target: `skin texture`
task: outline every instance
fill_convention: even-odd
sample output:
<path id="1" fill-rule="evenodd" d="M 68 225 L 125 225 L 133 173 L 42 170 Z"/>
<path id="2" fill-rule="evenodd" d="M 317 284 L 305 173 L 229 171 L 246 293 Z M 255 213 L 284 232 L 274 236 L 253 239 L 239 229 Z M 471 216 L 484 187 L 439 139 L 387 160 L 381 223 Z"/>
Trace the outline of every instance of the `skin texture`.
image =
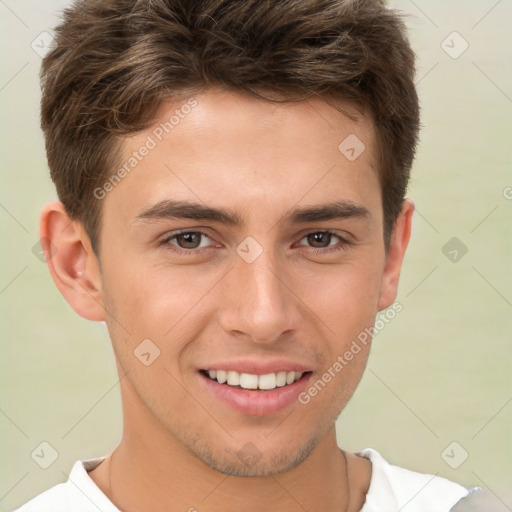
<path id="1" fill-rule="evenodd" d="M 327 370 L 365 328 L 373 326 L 377 312 L 391 306 L 395 300 L 401 264 L 409 240 L 414 204 L 406 200 L 393 232 L 391 246 L 386 254 L 383 238 L 383 217 L 372 119 L 361 115 L 355 122 L 319 98 L 293 104 L 272 104 L 222 89 L 211 89 L 196 96 L 197 105 L 102 199 L 101 268 L 81 225 L 69 219 L 60 202 L 46 204 L 41 215 L 41 237 L 49 238 L 57 249 L 47 262 L 56 285 L 74 310 L 84 318 L 107 323 L 117 361 L 124 414 L 124 429 L 121 444 L 90 476 L 121 510 L 184 511 L 193 507 L 201 511 L 290 511 L 360 510 L 372 475 L 370 461 L 347 453 L 348 476 L 335 433 L 335 420 L 352 395 L 364 371 L 369 351 L 369 343 L 306 405 L 297 402 L 268 416 L 246 415 L 219 401 L 205 389 L 197 371 L 213 362 L 243 358 L 260 361 L 281 358 L 304 364 L 313 371 L 313 382 Z M 234 210 L 244 222 L 234 227 L 216 221 L 181 219 L 135 220 L 137 214 L 158 202 L 170 198 Z M 349 201 L 365 207 L 370 215 L 292 225 L 282 217 L 295 207 L 321 205 L 335 201 Z M 152 136 L 159 123 L 166 121 L 181 104 L 163 104 L 156 125 L 121 142 L 126 160 Z M 365 150 L 355 161 L 349 161 L 337 147 L 351 133 L 365 143 Z M 251 235 L 264 251 L 250 264 L 235 252 L 238 245 Z M 161 354 L 147 367 L 133 353 L 143 339 L 151 339 Z M 178 230 L 203 231 L 208 235 L 195 243 L 204 253 L 189 254 L 193 246 L 178 238 L 162 243 Z M 325 252 L 341 243 L 336 236 L 318 241 L 305 235 L 330 229 L 351 242 L 339 251 Z M 240 458 L 251 442 L 259 456 L 251 466 Z"/>

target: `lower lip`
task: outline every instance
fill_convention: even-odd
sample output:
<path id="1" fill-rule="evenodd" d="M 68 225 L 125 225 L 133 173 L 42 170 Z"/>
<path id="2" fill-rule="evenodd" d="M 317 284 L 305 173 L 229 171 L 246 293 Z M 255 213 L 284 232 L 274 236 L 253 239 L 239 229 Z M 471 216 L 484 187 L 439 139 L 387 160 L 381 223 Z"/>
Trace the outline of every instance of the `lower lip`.
<path id="1" fill-rule="evenodd" d="M 278 387 L 268 391 L 247 390 L 245 389 L 232 387 L 226 384 L 221 384 L 211 379 L 199 372 L 200 379 L 204 382 L 209 391 L 221 401 L 230 406 L 236 410 L 249 415 L 262 416 L 272 414 L 280 411 L 297 401 L 298 397 L 305 389 L 312 375 L 312 372 L 305 373 L 300 379 L 289 385 Z"/>

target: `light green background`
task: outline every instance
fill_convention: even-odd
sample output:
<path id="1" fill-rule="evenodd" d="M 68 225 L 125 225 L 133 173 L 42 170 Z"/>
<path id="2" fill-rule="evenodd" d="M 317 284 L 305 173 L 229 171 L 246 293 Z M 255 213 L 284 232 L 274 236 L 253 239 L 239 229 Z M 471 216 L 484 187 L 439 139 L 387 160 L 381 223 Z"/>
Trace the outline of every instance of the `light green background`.
<path id="1" fill-rule="evenodd" d="M 426 1 L 397 0 L 392 4 L 409 13 L 410 38 L 418 57 L 418 88 L 421 99 L 423 129 L 409 193 L 417 205 L 413 236 L 403 271 L 398 299 L 405 309 L 376 337 L 366 375 L 338 423 L 340 445 L 351 450 L 374 447 L 394 464 L 450 478 L 466 485 L 488 486 L 499 510 L 512 510 L 512 459 L 511 312 L 512 201 L 502 191 L 512 185 L 512 91 L 510 29 L 512 2 L 489 0 Z M 30 251 L 38 239 L 38 216 L 43 203 L 56 197 L 47 169 L 38 117 L 39 87 L 37 77 L 41 60 L 31 47 L 32 39 L 55 25 L 57 12 L 66 1 L 0 1 L 0 18 L 3 55 L 0 83 L 0 104 L 2 124 L 0 218 L 2 233 L 2 263 L 0 281 L 0 302 L 2 309 L 0 431 L 1 442 L 0 508 L 8 511 L 65 478 L 75 460 L 107 454 L 119 441 L 121 434 L 121 409 L 116 370 L 105 327 L 79 318 L 59 294 L 46 268 Z M 43 441 L 49 442 L 60 455 L 51 467 L 43 471 L 29 455 Z M 451 32 L 458 31 L 470 46 L 458 59 L 452 59 L 440 46 Z M 440 454 L 454 440 L 469 453 L 469 458 L 456 470 L 450 468 Z M 442 252 L 443 245 L 455 236 L 469 249 L 462 259 L 454 264 Z"/>

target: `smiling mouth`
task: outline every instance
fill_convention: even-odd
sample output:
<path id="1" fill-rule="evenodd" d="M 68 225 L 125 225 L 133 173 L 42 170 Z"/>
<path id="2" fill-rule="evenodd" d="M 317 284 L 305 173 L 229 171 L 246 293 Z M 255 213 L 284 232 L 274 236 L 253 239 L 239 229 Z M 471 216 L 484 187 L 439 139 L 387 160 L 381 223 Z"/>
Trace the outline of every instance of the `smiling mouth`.
<path id="1" fill-rule="evenodd" d="M 290 371 L 290 372 L 283 371 L 261 375 L 246 373 L 241 373 L 234 371 L 229 371 L 210 369 L 201 369 L 200 373 L 217 383 L 226 385 L 230 387 L 241 389 L 257 391 L 270 391 L 277 388 L 288 386 L 303 378 L 308 374 L 312 373 L 311 371 L 301 372 Z"/>

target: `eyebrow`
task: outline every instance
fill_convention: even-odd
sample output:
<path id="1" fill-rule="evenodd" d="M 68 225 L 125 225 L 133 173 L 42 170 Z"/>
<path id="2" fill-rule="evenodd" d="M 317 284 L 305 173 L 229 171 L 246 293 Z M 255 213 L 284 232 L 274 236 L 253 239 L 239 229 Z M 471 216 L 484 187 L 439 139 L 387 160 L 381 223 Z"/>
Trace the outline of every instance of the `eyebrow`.
<path id="1" fill-rule="evenodd" d="M 134 223 L 170 219 L 186 219 L 211 221 L 233 226 L 239 226 L 243 224 L 243 220 L 239 213 L 231 210 L 206 206 L 202 204 L 186 201 L 180 201 L 167 199 L 159 202 L 138 214 L 134 219 Z M 365 207 L 351 201 L 338 201 L 321 205 L 298 207 L 285 214 L 281 220 L 287 223 L 296 224 L 319 221 L 354 218 L 371 218 L 370 211 Z"/>

